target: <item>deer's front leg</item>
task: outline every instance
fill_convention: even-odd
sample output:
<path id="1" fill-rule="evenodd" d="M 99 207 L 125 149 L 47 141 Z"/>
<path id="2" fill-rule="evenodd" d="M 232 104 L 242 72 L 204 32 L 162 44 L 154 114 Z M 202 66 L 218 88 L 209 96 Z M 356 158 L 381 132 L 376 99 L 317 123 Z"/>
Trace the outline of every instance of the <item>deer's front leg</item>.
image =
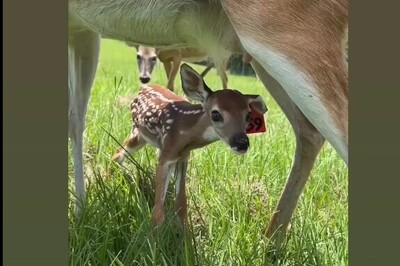
<path id="1" fill-rule="evenodd" d="M 228 79 L 226 71 L 228 62 L 226 61 L 228 60 L 224 60 L 218 67 L 217 70 L 218 74 L 220 77 L 222 82 L 223 88 L 224 89 L 228 89 Z"/>
<path id="2" fill-rule="evenodd" d="M 177 164 L 176 169 L 176 191 L 175 210 L 178 216 L 183 227 L 186 227 L 187 223 L 187 202 L 185 185 L 186 183 L 186 177 L 188 162 L 188 158 L 185 158 L 180 160 Z"/>
<path id="3" fill-rule="evenodd" d="M 174 91 L 174 82 L 180 66 L 181 62 L 182 59 L 180 55 L 175 57 L 174 56 L 172 63 L 172 68 L 169 75 L 168 80 L 167 88 L 172 91 Z"/>
<path id="4" fill-rule="evenodd" d="M 174 168 L 174 163 L 166 161 L 160 160 L 159 161 L 156 171 L 156 177 L 155 200 L 155 205 L 152 214 L 152 226 L 154 227 L 162 223 L 164 219 L 164 204 L 170 176 Z"/>
<path id="5" fill-rule="evenodd" d="M 162 62 L 164 66 L 164 69 L 166 73 L 168 79 L 169 79 L 171 70 L 172 61 L 168 60 L 166 60 L 162 61 Z"/>
<path id="6" fill-rule="evenodd" d="M 69 38 L 68 49 L 69 60 L 68 63 L 69 69 L 68 73 L 69 79 L 68 85 L 69 89 L 68 132 L 70 140 L 71 138 L 73 166 L 75 178 L 75 189 L 77 202 L 74 211 L 76 216 L 79 217 L 86 200 L 85 184 L 84 179 L 83 156 L 83 132 L 85 128 L 86 111 L 97 67 L 99 54 L 100 36 L 96 33 L 89 31 L 81 32 L 70 32 Z"/>

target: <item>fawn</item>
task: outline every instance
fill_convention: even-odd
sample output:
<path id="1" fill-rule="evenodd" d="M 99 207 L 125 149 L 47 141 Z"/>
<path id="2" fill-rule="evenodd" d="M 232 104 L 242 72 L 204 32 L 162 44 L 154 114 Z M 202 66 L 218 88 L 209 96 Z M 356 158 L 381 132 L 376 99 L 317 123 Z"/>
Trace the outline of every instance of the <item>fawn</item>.
<path id="1" fill-rule="evenodd" d="M 113 155 L 112 159 L 121 164 L 128 153 L 136 152 L 147 143 L 159 149 L 158 165 L 156 171 L 155 205 L 152 215 L 152 222 L 153 226 L 160 224 L 164 218 L 164 202 L 170 176 L 176 169 L 176 188 L 177 194 L 175 204 L 175 209 L 182 224 L 187 223 L 187 207 L 185 187 L 185 181 L 189 156 L 191 150 L 203 147 L 220 139 L 231 148 L 237 154 L 245 154 L 249 147 L 249 140 L 245 132 L 251 117 L 251 110 L 255 110 L 264 115 L 268 110 L 260 95 L 244 95 L 238 91 L 228 89 L 213 91 L 206 85 L 203 79 L 196 71 L 186 64 L 182 64 L 180 71 L 183 91 L 189 99 L 200 102 L 202 104 L 193 104 L 165 88 L 158 85 L 142 85 L 139 94 L 133 101 L 131 105 L 131 111 L 134 123 L 132 132 L 118 151 Z"/>

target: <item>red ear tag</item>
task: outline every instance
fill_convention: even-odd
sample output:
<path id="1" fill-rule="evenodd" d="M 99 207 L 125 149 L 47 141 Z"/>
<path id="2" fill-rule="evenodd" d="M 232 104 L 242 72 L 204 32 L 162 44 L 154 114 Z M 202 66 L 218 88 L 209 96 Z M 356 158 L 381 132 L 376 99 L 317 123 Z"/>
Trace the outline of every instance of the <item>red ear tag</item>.
<path id="1" fill-rule="evenodd" d="M 247 128 L 246 129 L 246 133 L 249 134 L 262 133 L 266 132 L 266 125 L 264 117 L 264 115 L 252 108 L 251 109 L 251 116 L 249 124 Z"/>

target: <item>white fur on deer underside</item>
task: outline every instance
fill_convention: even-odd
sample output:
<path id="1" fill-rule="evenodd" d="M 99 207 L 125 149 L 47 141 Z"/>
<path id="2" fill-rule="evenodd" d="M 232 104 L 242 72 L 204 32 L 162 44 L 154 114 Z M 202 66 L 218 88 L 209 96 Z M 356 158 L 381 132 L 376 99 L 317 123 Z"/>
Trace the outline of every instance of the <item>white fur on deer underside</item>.
<path id="1" fill-rule="evenodd" d="M 153 141 L 153 139 L 149 137 L 148 137 L 144 134 L 140 133 L 141 138 L 143 138 L 147 143 L 156 148 L 160 148 L 158 143 L 156 142 L 158 141 Z"/>
<path id="2" fill-rule="evenodd" d="M 165 0 L 161 1 L 149 0 L 125 0 L 103 1 L 88 1 L 83 0 L 77 1 L 71 0 L 69 3 L 69 10 L 87 26 L 95 31 L 99 32 L 103 37 L 116 39 L 136 43 L 140 40 L 141 44 L 148 44 L 161 46 L 179 43 L 183 44 L 185 43 L 180 37 L 175 24 L 182 10 L 190 1 Z"/>
<path id="3" fill-rule="evenodd" d="M 248 37 L 241 36 L 240 38 L 244 47 L 262 66 L 271 76 L 279 82 L 293 101 L 306 116 L 310 121 L 336 149 L 347 163 L 348 158 L 347 145 L 344 138 L 331 117 L 328 111 L 323 104 L 315 85 L 311 82 L 309 77 L 293 64 L 290 59 L 284 55 L 265 46 Z"/>

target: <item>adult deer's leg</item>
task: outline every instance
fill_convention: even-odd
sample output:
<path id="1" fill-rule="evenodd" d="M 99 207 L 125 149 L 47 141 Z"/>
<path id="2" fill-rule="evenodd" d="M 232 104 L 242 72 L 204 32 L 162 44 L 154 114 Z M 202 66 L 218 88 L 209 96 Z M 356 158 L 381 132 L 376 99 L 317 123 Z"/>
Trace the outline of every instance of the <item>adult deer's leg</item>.
<path id="1" fill-rule="evenodd" d="M 297 107 L 283 89 L 281 85 L 266 72 L 260 64 L 253 60 L 252 65 L 261 80 L 284 112 L 291 124 L 296 137 L 296 149 L 293 164 L 285 187 L 267 230 L 267 236 L 272 237 L 278 248 L 285 236 L 286 230 L 294 211 L 299 198 L 307 181 L 314 164 L 316 158 L 324 142 L 324 138 L 312 124 L 307 119 Z"/>
<path id="2" fill-rule="evenodd" d="M 218 67 L 217 70 L 218 74 L 220 77 L 222 82 L 223 88 L 224 89 L 228 89 L 228 79 L 226 71 L 227 69 L 227 61 L 225 60 L 224 59 Z"/>
<path id="3" fill-rule="evenodd" d="M 173 58 L 172 64 L 172 68 L 170 72 L 170 74 L 168 80 L 167 88 L 172 91 L 174 91 L 174 83 L 177 73 L 178 73 L 182 58 L 180 57 L 182 56 L 177 56 Z"/>
<path id="4" fill-rule="evenodd" d="M 167 79 L 169 79 L 171 70 L 172 61 L 168 59 L 169 60 L 162 61 L 163 65 L 164 65 L 164 69 L 166 73 Z"/>
<path id="5" fill-rule="evenodd" d="M 77 204 L 75 207 L 75 214 L 79 215 L 81 211 L 82 205 L 85 201 L 85 190 L 83 164 L 83 133 L 85 126 L 85 118 L 88 102 L 96 71 L 98 60 L 100 41 L 100 36 L 96 33 L 86 30 L 87 31 L 69 32 L 69 42 L 68 46 L 69 60 L 69 111 L 68 115 L 69 129 L 69 136 L 71 140 L 74 169 Z"/>
<path id="6" fill-rule="evenodd" d="M 204 77 L 203 78 L 207 75 L 210 70 L 211 70 L 212 66 L 207 66 L 200 75 L 202 76 L 200 77 Z"/>
<path id="7" fill-rule="evenodd" d="M 184 228 L 187 224 L 187 208 L 186 187 L 185 188 L 186 181 L 186 177 L 188 162 L 188 158 L 184 158 L 177 162 L 176 169 L 176 193 L 175 210 Z"/>
<path id="8" fill-rule="evenodd" d="M 146 143 L 146 142 L 142 137 L 141 138 L 138 130 L 135 126 L 135 128 L 133 128 L 132 132 L 128 138 L 124 141 L 123 148 L 119 148 L 115 154 L 113 155 L 112 159 L 120 164 L 121 164 L 127 155 L 135 152 L 142 148 Z"/>

